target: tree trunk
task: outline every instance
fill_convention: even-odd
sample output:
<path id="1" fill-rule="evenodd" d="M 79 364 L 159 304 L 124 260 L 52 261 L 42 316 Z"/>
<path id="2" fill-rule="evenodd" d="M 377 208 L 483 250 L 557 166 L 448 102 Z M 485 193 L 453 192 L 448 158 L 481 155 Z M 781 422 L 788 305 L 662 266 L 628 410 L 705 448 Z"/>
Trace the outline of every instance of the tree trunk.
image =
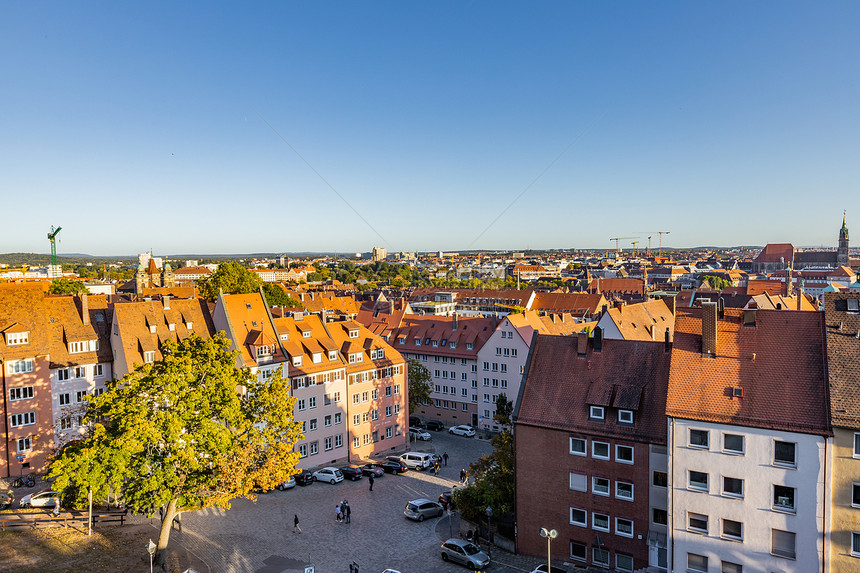
<path id="1" fill-rule="evenodd" d="M 180 513 L 177 507 L 177 499 L 173 498 L 169 503 L 164 514 L 164 518 L 162 522 L 159 536 L 157 544 L 155 563 L 159 566 L 163 568 L 165 564 L 166 556 L 166 552 L 172 527 L 174 517 Z"/>

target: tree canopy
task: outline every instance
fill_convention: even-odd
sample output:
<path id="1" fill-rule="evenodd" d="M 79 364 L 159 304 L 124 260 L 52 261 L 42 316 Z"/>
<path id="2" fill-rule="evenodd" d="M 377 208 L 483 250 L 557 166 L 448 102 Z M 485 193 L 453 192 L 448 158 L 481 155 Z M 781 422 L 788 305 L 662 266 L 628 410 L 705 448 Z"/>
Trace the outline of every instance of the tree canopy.
<path id="1" fill-rule="evenodd" d="M 216 272 L 209 276 L 201 278 L 197 283 L 202 297 L 210 301 L 216 300 L 220 289 L 226 294 L 247 294 L 259 291 L 262 282 L 259 277 L 238 263 L 234 262 L 220 263 Z"/>
<path id="2" fill-rule="evenodd" d="M 48 476 L 56 479 L 53 487 L 83 504 L 90 489 L 94 499 L 104 499 L 110 494 L 119 495 L 131 511 L 152 515 L 158 507 L 166 507 L 158 543 L 160 563 L 169 538 L 171 524 L 176 513 L 216 506 L 228 508 L 232 499 L 243 496 L 253 497 L 253 488 L 271 489 L 294 473 L 299 454 L 292 451 L 301 434 L 300 425 L 293 420 L 294 398 L 290 397 L 288 383 L 277 370 L 266 382 L 260 382 L 245 369 L 235 368 L 235 353 L 229 352 L 229 341 L 221 337 L 203 339 L 194 335 L 178 343 L 166 339 L 162 346 L 163 360 L 146 364 L 113 383 L 100 396 L 92 397 L 85 421 L 90 431 L 83 441 L 70 443 L 52 460 Z"/>
<path id="3" fill-rule="evenodd" d="M 430 399 L 433 388 L 431 384 L 431 375 L 429 370 L 421 364 L 412 358 L 408 363 L 409 413 L 417 411 L 421 404 Z"/>
<path id="4" fill-rule="evenodd" d="M 63 295 L 74 294 L 86 294 L 88 291 L 86 287 L 82 281 L 72 280 L 64 278 L 55 278 L 52 282 L 48 290 L 48 294 L 59 294 Z"/>
<path id="5" fill-rule="evenodd" d="M 265 297 L 268 306 L 281 306 L 289 308 L 303 308 L 301 302 L 289 296 L 279 285 L 271 283 L 263 283 L 263 290 Z"/>

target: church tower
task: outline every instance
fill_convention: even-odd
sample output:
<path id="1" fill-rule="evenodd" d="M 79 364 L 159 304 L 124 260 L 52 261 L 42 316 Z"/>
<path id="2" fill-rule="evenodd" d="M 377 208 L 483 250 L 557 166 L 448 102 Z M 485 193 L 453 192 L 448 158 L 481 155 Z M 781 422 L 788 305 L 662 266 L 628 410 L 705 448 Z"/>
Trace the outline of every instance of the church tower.
<path id="1" fill-rule="evenodd" d="M 142 263 L 138 267 L 137 271 L 135 274 L 135 294 L 142 295 L 143 289 L 149 287 L 149 278 L 146 272 Z"/>
<path id="2" fill-rule="evenodd" d="M 168 262 L 165 262 L 162 270 L 161 279 L 161 287 L 175 287 L 175 276 L 171 266 Z"/>
<path id="3" fill-rule="evenodd" d="M 837 251 L 837 266 L 849 266 L 849 236 L 845 214 L 843 214 L 843 224 L 840 230 Z"/>

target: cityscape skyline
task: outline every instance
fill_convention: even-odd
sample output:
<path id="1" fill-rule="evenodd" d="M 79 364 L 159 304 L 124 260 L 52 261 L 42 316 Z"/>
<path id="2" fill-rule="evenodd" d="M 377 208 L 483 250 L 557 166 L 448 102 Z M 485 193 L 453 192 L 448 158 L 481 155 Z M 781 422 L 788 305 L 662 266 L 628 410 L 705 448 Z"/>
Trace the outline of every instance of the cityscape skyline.
<path id="1" fill-rule="evenodd" d="M 678 248 L 781 243 L 835 248 L 840 216 L 859 213 L 860 73 L 852 56 L 860 47 L 855 31 L 860 5 L 841 1 L 822 6 L 802 2 L 714 5 L 671 2 L 627 5 L 445 3 L 423 6 L 380 3 L 359 6 L 338 2 L 327 6 L 265 3 L 246 8 L 180 5 L 113 6 L 11 5 L 3 8 L 0 48 L 10 56 L 2 63 L 7 88 L 0 93 L 4 131 L 0 179 L 9 213 L 0 236 L 0 251 L 46 253 L 50 226 L 62 226 L 57 252 L 118 256 L 146 251 L 206 254 L 282 252 L 361 252 L 375 245 L 394 251 L 565 249 L 615 250 L 610 237 L 640 235 L 639 249 L 659 230 L 672 232 L 662 243 Z"/>

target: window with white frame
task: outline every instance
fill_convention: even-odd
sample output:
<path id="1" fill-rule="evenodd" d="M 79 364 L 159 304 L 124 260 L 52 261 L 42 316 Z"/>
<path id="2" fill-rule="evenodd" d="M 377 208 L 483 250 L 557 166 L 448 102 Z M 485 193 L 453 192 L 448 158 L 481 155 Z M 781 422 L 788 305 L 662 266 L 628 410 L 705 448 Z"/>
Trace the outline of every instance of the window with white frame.
<path id="1" fill-rule="evenodd" d="M 605 420 L 605 411 L 604 407 L 591 405 L 589 408 L 589 418 L 593 420 Z"/>
<path id="2" fill-rule="evenodd" d="M 298 446 L 298 450 L 301 458 L 307 457 L 307 445 L 305 444 L 301 444 Z"/>
<path id="3" fill-rule="evenodd" d="M 616 535 L 627 537 L 633 537 L 634 534 L 633 529 L 633 521 L 630 519 L 619 517 L 615 517 L 615 531 Z"/>
<path id="4" fill-rule="evenodd" d="M 318 427 L 318 422 L 316 418 L 309 420 L 309 430 L 312 431 L 316 431 Z"/>
<path id="5" fill-rule="evenodd" d="M 594 547 L 592 551 L 592 563 L 596 565 L 604 566 L 609 567 L 609 550 L 598 548 L 600 547 Z"/>
<path id="6" fill-rule="evenodd" d="M 24 373 L 28 373 L 33 372 L 34 367 L 34 363 L 33 359 L 24 359 L 20 360 L 13 360 L 7 361 L 8 367 L 7 371 L 9 374 Z"/>
<path id="7" fill-rule="evenodd" d="M 586 492 L 587 490 L 588 478 L 586 474 L 579 473 L 575 472 L 570 472 L 569 477 L 570 489 L 574 491 Z"/>
<path id="8" fill-rule="evenodd" d="M 64 369 L 58 369 L 57 372 L 58 380 L 60 381 L 64 381 L 69 379 L 71 374 L 70 369 L 66 368 Z"/>
<path id="9" fill-rule="evenodd" d="M 596 513 L 592 513 L 592 529 L 603 531 L 609 531 L 610 523 L 608 515 Z"/>
<path id="10" fill-rule="evenodd" d="M 308 398 L 308 405 L 310 409 L 313 409 L 317 407 L 317 397 L 313 396 L 312 396 Z"/>
<path id="11" fill-rule="evenodd" d="M 94 365 L 93 376 L 95 377 L 99 377 L 104 376 L 104 371 L 103 364 L 99 363 Z"/>
<path id="12" fill-rule="evenodd" d="M 357 448 L 361 446 L 361 440 L 360 436 L 356 435 L 355 435 L 353 439 L 353 447 Z"/>
<path id="13" fill-rule="evenodd" d="M 26 386 L 22 387 L 10 388 L 9 393 L 10 397 L 10 401 L 15 401 L 20 400 L 29 399 L 34 397 L 34 386 Z"/>
<path id="14" fill-rule="evenodd" d="M 623 463 L 632 464 L 634 461 L 634 448 L 630 446 L 620 445 L 616 445 L 616 449 L 615 456 L 616 462 Z"/>
<path id="15" fill-rule="evenodd" d="M 772 529 L 772 546 L 771 553 L 777 556 L 790 559 L 796 559 L 796 533 L 777 529 Z"/>
<path id="16" fill-rule="evenodd" d="M 596 495 L 606 496 L 610 496 L 610 480 L 606 478 L 598 477 L 592 477 L 592 493 Z"/>
<path id="17" fill-rule="evenodd" d="M 87 391 L 77 391 L 76 394 L 76 403 L 80 403 L 84 401 L 84 397 L 87 395 Z"/>
<path id="18" fill-rule="evenodd" d="M 617 415 L 618 419 L 618 423 L 625 424 L 633 424 L 634 419 L 632 410 L 618 410 Z"/>
<path id="19" fill-rule="evenodd" d="M 795 497 L 796 493 L 796 488 L 780 485 L 773 485 L 773 509 L 792 513 L 796 511 L 796 501 Z"/>
<path id="20" fill-rule="evenodd" d="M 777 465 L 791 467 L 796 467 L 796 443 L 774 440 L 774 464 Z"/>
<path id="21" fill-rule="evenodd" d="M 697 490 L 706 492 L 709 490 L 708 473 L 693 470 L 689 470 L 689 478 L 688 485 L 689 489 Z"/>
<path id="22" fill-rule="evenodd" d="M 708 533 L 708 516 L 698 513 L 688 512 L 688 530 L 698 533 Z"/>
<path id="23" fill-rule="evenodd" d="M 12 428 L 35 424 L 35 412 L 28 412 L 24 413 L 12 414 L 10 417 L 10 425 Z"/>
<path id="24" fill-rule="evenodd" d="M 314 441 L 309 444 L 309 450 L 310 455 L 316 455 L 318 452 L 318 441 Z"/>
<path id="25" fill-rule="evenodd" d="M 856 557 L 860 557 L 860 532 L 851 532 L 851 555 Z"/>
<path id="26" fill-rule="evenodd" d="M 587 443 L 586 439 L 580 438 L 576 438 L 572 437 L 569 439 L 570 445 L 570 453 L 574 455 L 585 456 L 587 455 Z"/>
<path id="27" fill-rule="evenodd" d="M 579 508 L 571 507 L 570 510 L 570 524 L 579 526 L 584 527 L 588 527 L 587 516 L 587 511 Z"/>
<path id="28" fill-rule="evenodd" d="M 5 334 L 6 340 L 6 344 L 10 346 L 27 344 L 29 341 L 29 331 L 25 331 L 23 332 L 9 332 Z"/>
<path id="29" fill-rule="evenodd" d="M 697 429 L 689 429 L 689 441 L 688 443 L 689 447 L 709 449 L 709 431 Z"/>
<path id="30" fill-rule="evenodd" d="M 604 442 L 600 442 L 592 440 L 592 457 L 596 459 L 601 459 L 608 460 L 610 456 L 609 444 Z"/>
<path id="31" fill-rule="evenodd" d="M 333 438 L 331 437 L 326 437 L 324 440 L 324 447 L 326 451 L 332 450 L 333 448 Z"/>
<path id="32" fill-rule="evenodd" d="M 68 393 L 60 393 L 58 396 L 58 401 L 60 406 L 65 406 L 70 404 L 70 394 Z"/>
<path id="33" fill-rule="evenodd" d="M 633 557 L 625 554 L 615 553 L 616 561 L 616 571 L 627 572 L 633 572 Z"/>
<path id="34" fill-rule="evenodd" d="M 334 436 L 335 442 L 335 448 L 338 448 L 343 446 L 343 436 L 339 434 Z"/>
<path id="35" fill-rule="evenodd" d="M 26 437 L 22 438 L 17 438 L 17 452 L 19 453 L 28 452 L 32 450 L 32 442 L 30 437 Z"/>
<path id="36" fill-rule="evenodd" d="M 721 569 L 720 573 L 743 573 L 742 565 L 731 562 L 721 561 Z"/>
<path id="37" fill-rule="evenodd" d="M 743 524 L 742 522 L 726 519 L 722 519 L 722 536 L 729 539 L 739 541 L 743 541 Z"/>
<path id="38" fill-rule="evenodd" d="M 615 484 L 615 497 L 621 499 L 625 500 L 632 501 L 634 497 L 633 494 L 633 484 L 624 482 L 616 481 Z"/>
<path id="39" fill-rule="evenodd" d="M 570 543 L 570 558 L 573 560 L 584 562 L 587 560 L 587 547 L 585 544 L 571 540 Z"/>
<path id="40" fill-rule="evenodd" d="M 722 491 L 723 495 L 734 497 L 744 497 L 744 479 L 738 478 L 723 476 L 722 483 L 723 484 Z"/>
<path id="41" fill-rule="evenodd" d="M 332 425 L 332 417 L 331 415 L 328 415 L 324 416 L 324 426 L 327 427 L 331 427 Z"/>
<path id="42" fill-rule="evenodd" d="M 304 399 L 299 399 L 296 404 L 297 405 L 297 409 L 298 411 L 302 411 L 306 410 L 306 400 Z"/>
<path id="43" fill-rule="evenodd" d="M 736 434 L 723 433 L 723 451 L 727 453 L 736 454 L 743 454 L 745 450 L 744 436 Z"/>
<path id="44" fill-rule="evenodd" d="M 145 351 L 143 354 L 144 363 L 154 363 L 155 359 L 155 351 Z"/>
<path id="45" fill-rule="evenodd" d="M 687 570 L 698 573 L 708 573 L 708 557 L 702 555 L 691 553 L 687 553 Z"/>
<path id="46" fill-rule="evenodd" d="M 337 425 L 342 423 L 342 413 L 339 412 L 334 414 L 334 424 Z"/>

